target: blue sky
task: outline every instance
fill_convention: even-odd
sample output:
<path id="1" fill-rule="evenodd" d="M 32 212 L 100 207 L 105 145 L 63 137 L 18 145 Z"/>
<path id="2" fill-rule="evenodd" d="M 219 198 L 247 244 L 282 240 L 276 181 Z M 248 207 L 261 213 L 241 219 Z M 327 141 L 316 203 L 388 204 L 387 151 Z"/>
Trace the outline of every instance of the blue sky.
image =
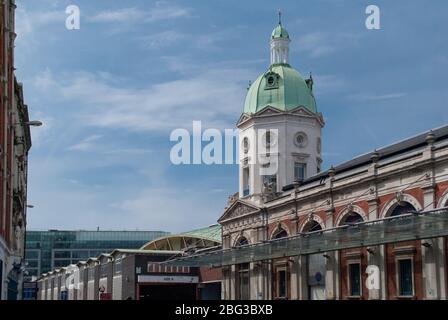
<path id="1" fill-rule="evenodd" d="M 448 43 L 446 39 L 446 15 L 448 3 L 442 0 L 348 1 L 323 0 L 317 1 L 200 1 L 18 0 L 16 19 L 16 60 L 17 76 L 24 84 L 25 97 L 32 119 L 42 120 L 46 125 L 32 129 L 33 139 L 29 168 L 29 202 L 36 207 L 28 211 L 28 229 L 64 228 L 69 229 L 160 229 L 175 232 L 213 224 L 222 213 L 229 195 L 237 191 L 237 167 L 233 165 L 217 165 L 175 166 L 170 164 L 169 151 L 173 144 L 168 136 L 174 128 L 191 128 L 193 120 L 201 120 L 203 125 L 221 129 L 233 127 L 240 114 L 248 81 L 265 71 L 269 63 L 268 39 L 271 31 L 277 22 L 277 9 L 283 10 L 283 23 L 291 36 L 290 64 L 305 76 L 312 70 L 318 108 L 326 120 L 322 141 L 324 168 L 401 139 L 448 123 L 447 100 Z M 65 28 L 65 8 L 72 3 L 81 8 L 81 30 L 70 31 Z M 368 4 L 377 4 L 381 11 L 381 30 L 366 30 L 364 23 L 366 18 L 365 9 Z"/>

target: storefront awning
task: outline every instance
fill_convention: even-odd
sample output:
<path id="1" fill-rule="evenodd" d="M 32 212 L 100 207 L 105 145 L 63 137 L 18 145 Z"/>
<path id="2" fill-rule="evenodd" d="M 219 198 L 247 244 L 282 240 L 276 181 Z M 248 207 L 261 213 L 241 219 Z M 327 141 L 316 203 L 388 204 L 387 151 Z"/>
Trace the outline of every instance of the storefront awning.
<path id="1" fill-rule="evenodd" d="M 214 267 L 259 261 L 285 257 L 311 254 L 345 249 L 378 245 L 406 241 L 448 236 L 448 208 L 412 213 L 399 216 L 366 222 L 308 233 L 299 234 L 294 236 L 228 249 L 218 250 L 201 254 L 193 254 L 166 261 L 163 263 L 174 266 L 188 266 L 192 267 L 205 266 Z"/>

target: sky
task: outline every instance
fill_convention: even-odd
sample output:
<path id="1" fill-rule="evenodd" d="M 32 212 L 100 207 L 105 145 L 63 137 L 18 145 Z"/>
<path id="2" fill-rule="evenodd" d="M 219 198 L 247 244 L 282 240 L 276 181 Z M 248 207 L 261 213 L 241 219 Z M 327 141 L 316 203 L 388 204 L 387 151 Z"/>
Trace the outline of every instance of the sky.
<path id="1" fill-rule="evenodd" d="M 305 77 L 312 71 L 318 111 L 323 114 L 326 123 L 322 133 L 323 169 L 357 155 L 448 123 L 447 100 L 448 43 L 446 39 L 446 17 L 448 2 L 444 0 L 384 1 L 340 0 L 243 1 L 227 0 L 154 1 L 134 0 L 121 1 L 99 0 L 17 0 L 15 65 L 18 80 L 24 84 L 24 95 L 31 119 L 44 121 L 43 127 L 32 128 L 33 145 L 29 157 L 28 203 L 36 206 L 28 211 L 28 229 L 158 230 L 180 232 L 214 224 L 223 212 L 229 196 L 238 190 L 238 167 L 234 165 L 173 165 L 170 161 L 170 133 L 178 127 L 192 131 L 192 121 L 200 120 L 204 126 L 220 129 L 233 128 L 241 113 L 248 83 L 266 70 L 269 64 L 269 35 L 278 22 L 277 11 L 282 10 L 282 21 L 290 36 L 290 64 Z M 365 26 L 366 8 L 370 3 L 380 7 L 380 30 L 368 30 Z M 80 30 L 68 30 L 65 26 L 67 5 L 77 5 L 80 9 Z"/>

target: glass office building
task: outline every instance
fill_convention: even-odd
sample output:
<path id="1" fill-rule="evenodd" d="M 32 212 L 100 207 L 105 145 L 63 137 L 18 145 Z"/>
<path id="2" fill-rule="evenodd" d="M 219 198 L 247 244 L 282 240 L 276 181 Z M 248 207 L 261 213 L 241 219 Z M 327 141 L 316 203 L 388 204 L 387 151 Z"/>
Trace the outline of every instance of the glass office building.
<path id="1" fill-rule="evenodd" d="M 139 248 L 149 241 L 161 237 L 168 235 L 169 233 L 161 231 L 71 231 L 50 230 L 46 231 L 26 231 L 26 262 L 27 280 L 58 267 L 63 267 L 79 261 L 85 260 L 91 257 L 95 257 L 102 253 L 109 252 L 115 249 L 135 249 Z"/>

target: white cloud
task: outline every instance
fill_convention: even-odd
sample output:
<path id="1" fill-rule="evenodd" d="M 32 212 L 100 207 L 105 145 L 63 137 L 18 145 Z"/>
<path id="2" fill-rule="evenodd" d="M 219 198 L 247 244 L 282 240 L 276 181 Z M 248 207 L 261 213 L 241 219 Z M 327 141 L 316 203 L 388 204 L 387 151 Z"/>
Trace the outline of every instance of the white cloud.
<path id="1" fill-rule="evenodd" d="M 29 38 L 28 36 L 34 32 L 38 29 L 52 24 L 59 23 L 61 24 L 61 28 L 65 26 L 64 22 L 67 17 L 64 10 L 58 11 L 60 10 L 30 12 L 24 7 L 22 6 L 17 9 L 16 14 L 16 23 L 15 28 L 19 38 Z"/>
<path id="2" fill-rule="evenodd" d="M 298 39 L 298 43 L 299 49 L 297 50 L 308 53 L 312 57 L 317 57 L 331 53 L 335 51 L 334 47 L 330 45 L 325 34 L 319 32 L 315 32 L 303 36 Z"/>
<path id="3" fill-rule="evenodd" d="M 89 21 L 94 22 L 104 23 L 115 22 L 131 22 L 137 20 L 143 19 L 145 13 L 141 9 L 135 8 L 124 8 L 112 11 L 108 10 L 109 11 L 103 11 L 96 14 L 89 18 Z"/>
<path id="4" fill-rule="evenodd" d="M 95 142 L 103 137 L 100 135 L 92 135 L 87 137 L 80 142 L 76 144 L 69 147 L 68 150 L 75 151 L 89 151 L 95 149 L 96 145 Z"/>
<path id="5" fill-rule="evenodd" d="M 172 188 L 149 188 L 144 190 L 133 198 L 126 200 L 120 204 L 116 204 L 116 207 L 121 210 L 147 228 L 167 230 L 178 232 L 191 230 L 193 228 L 214 224 L 222 213 L 224 209 L 225 199 L 221 202 L 217 201 L 210 202 L 210 197 L 217 197 L 216 192 L 211 192 L 205 191 L 201 193 L 196 190 L 183 190 L 181 193 L 178 189 Z"/>
<path id="6" fill-rule="evenodd" d="M 134 7 L 103 11 L 96 14 L 90 17 L 89 21 L 97 23 L 125 23 L 143 22 L 150 23 L 165 20 L 175 19 L 189 17 L 191 13 L 190 9 L 171 4 L 164 1 L 158 1 L 154 7 L 148 10 L 140 8 Z"/>
<path id="7" fill-rule="evenodd" d="M 150 35 L 140 38 L 143 43 L 144 47 L 153 49 L 158 48 L 156 49 L 167 47 L 179 43 L 179 42 L 190 38 L 190 36 L 176 31 L 170 30 L 165 31 Z"/>
<path id="8" fill-rule="evenodd" d="M 358 101 L 377 101 L 394 99 L 401 98 L 407 95 L 406 93 L 402 92 L 395 92 L 397 93 L 377 94 L 355 94 L 349 95 L 349 99 L 355 100 Z"/>
<path id="9" fill-rule="evenodd" d="M 314 75 L 313 73 L 314 86 L 313 90 L 316 97 L 317 97 L 329 94 L 333 94 L 339 92 L 344 89 L 348 87 L 348 81 L 339 75 L 325 74 L 320 74 Z"/>
<path id="10" fill-rule="evenodd" d="M 315 58 L 328 55 L 333 53 L 338 50 L 350 48 L 350 45 L 356 45 L 359 41 L 362 35 L 354 33 L 336 33 L 316 32 L 312 32 L 299 37 L 298 41 L 292 43 L 292 50 L 303 52 L 309 55 L 310 57 Z"/>
<path id="11" fill-rule="evenodd" d="M 250 79 L 252 75 L 247 70 L 217 69 L 210 68 L 192 75 L 188 78 L 152 84 L 138 88 L 125 88 L 96 73 L 82 72 L 56 77 L 48 70 L 38 76 L 35 82 L 43 95 L 51 92 L 54 99 L 60 99 L 60 104 L 64 105 L 68 101 L 77 106 L 75 117 L 81 118 L 83 123 L 93 126 L 134 131 L 165 131 L 180 127 L 191 127 L 192 120 L 201 120 L 204 126 L 220 128 L 233 127 L 236 116 L 240 112 L 245 92 L 245 83 L 237 79 Z"/>

